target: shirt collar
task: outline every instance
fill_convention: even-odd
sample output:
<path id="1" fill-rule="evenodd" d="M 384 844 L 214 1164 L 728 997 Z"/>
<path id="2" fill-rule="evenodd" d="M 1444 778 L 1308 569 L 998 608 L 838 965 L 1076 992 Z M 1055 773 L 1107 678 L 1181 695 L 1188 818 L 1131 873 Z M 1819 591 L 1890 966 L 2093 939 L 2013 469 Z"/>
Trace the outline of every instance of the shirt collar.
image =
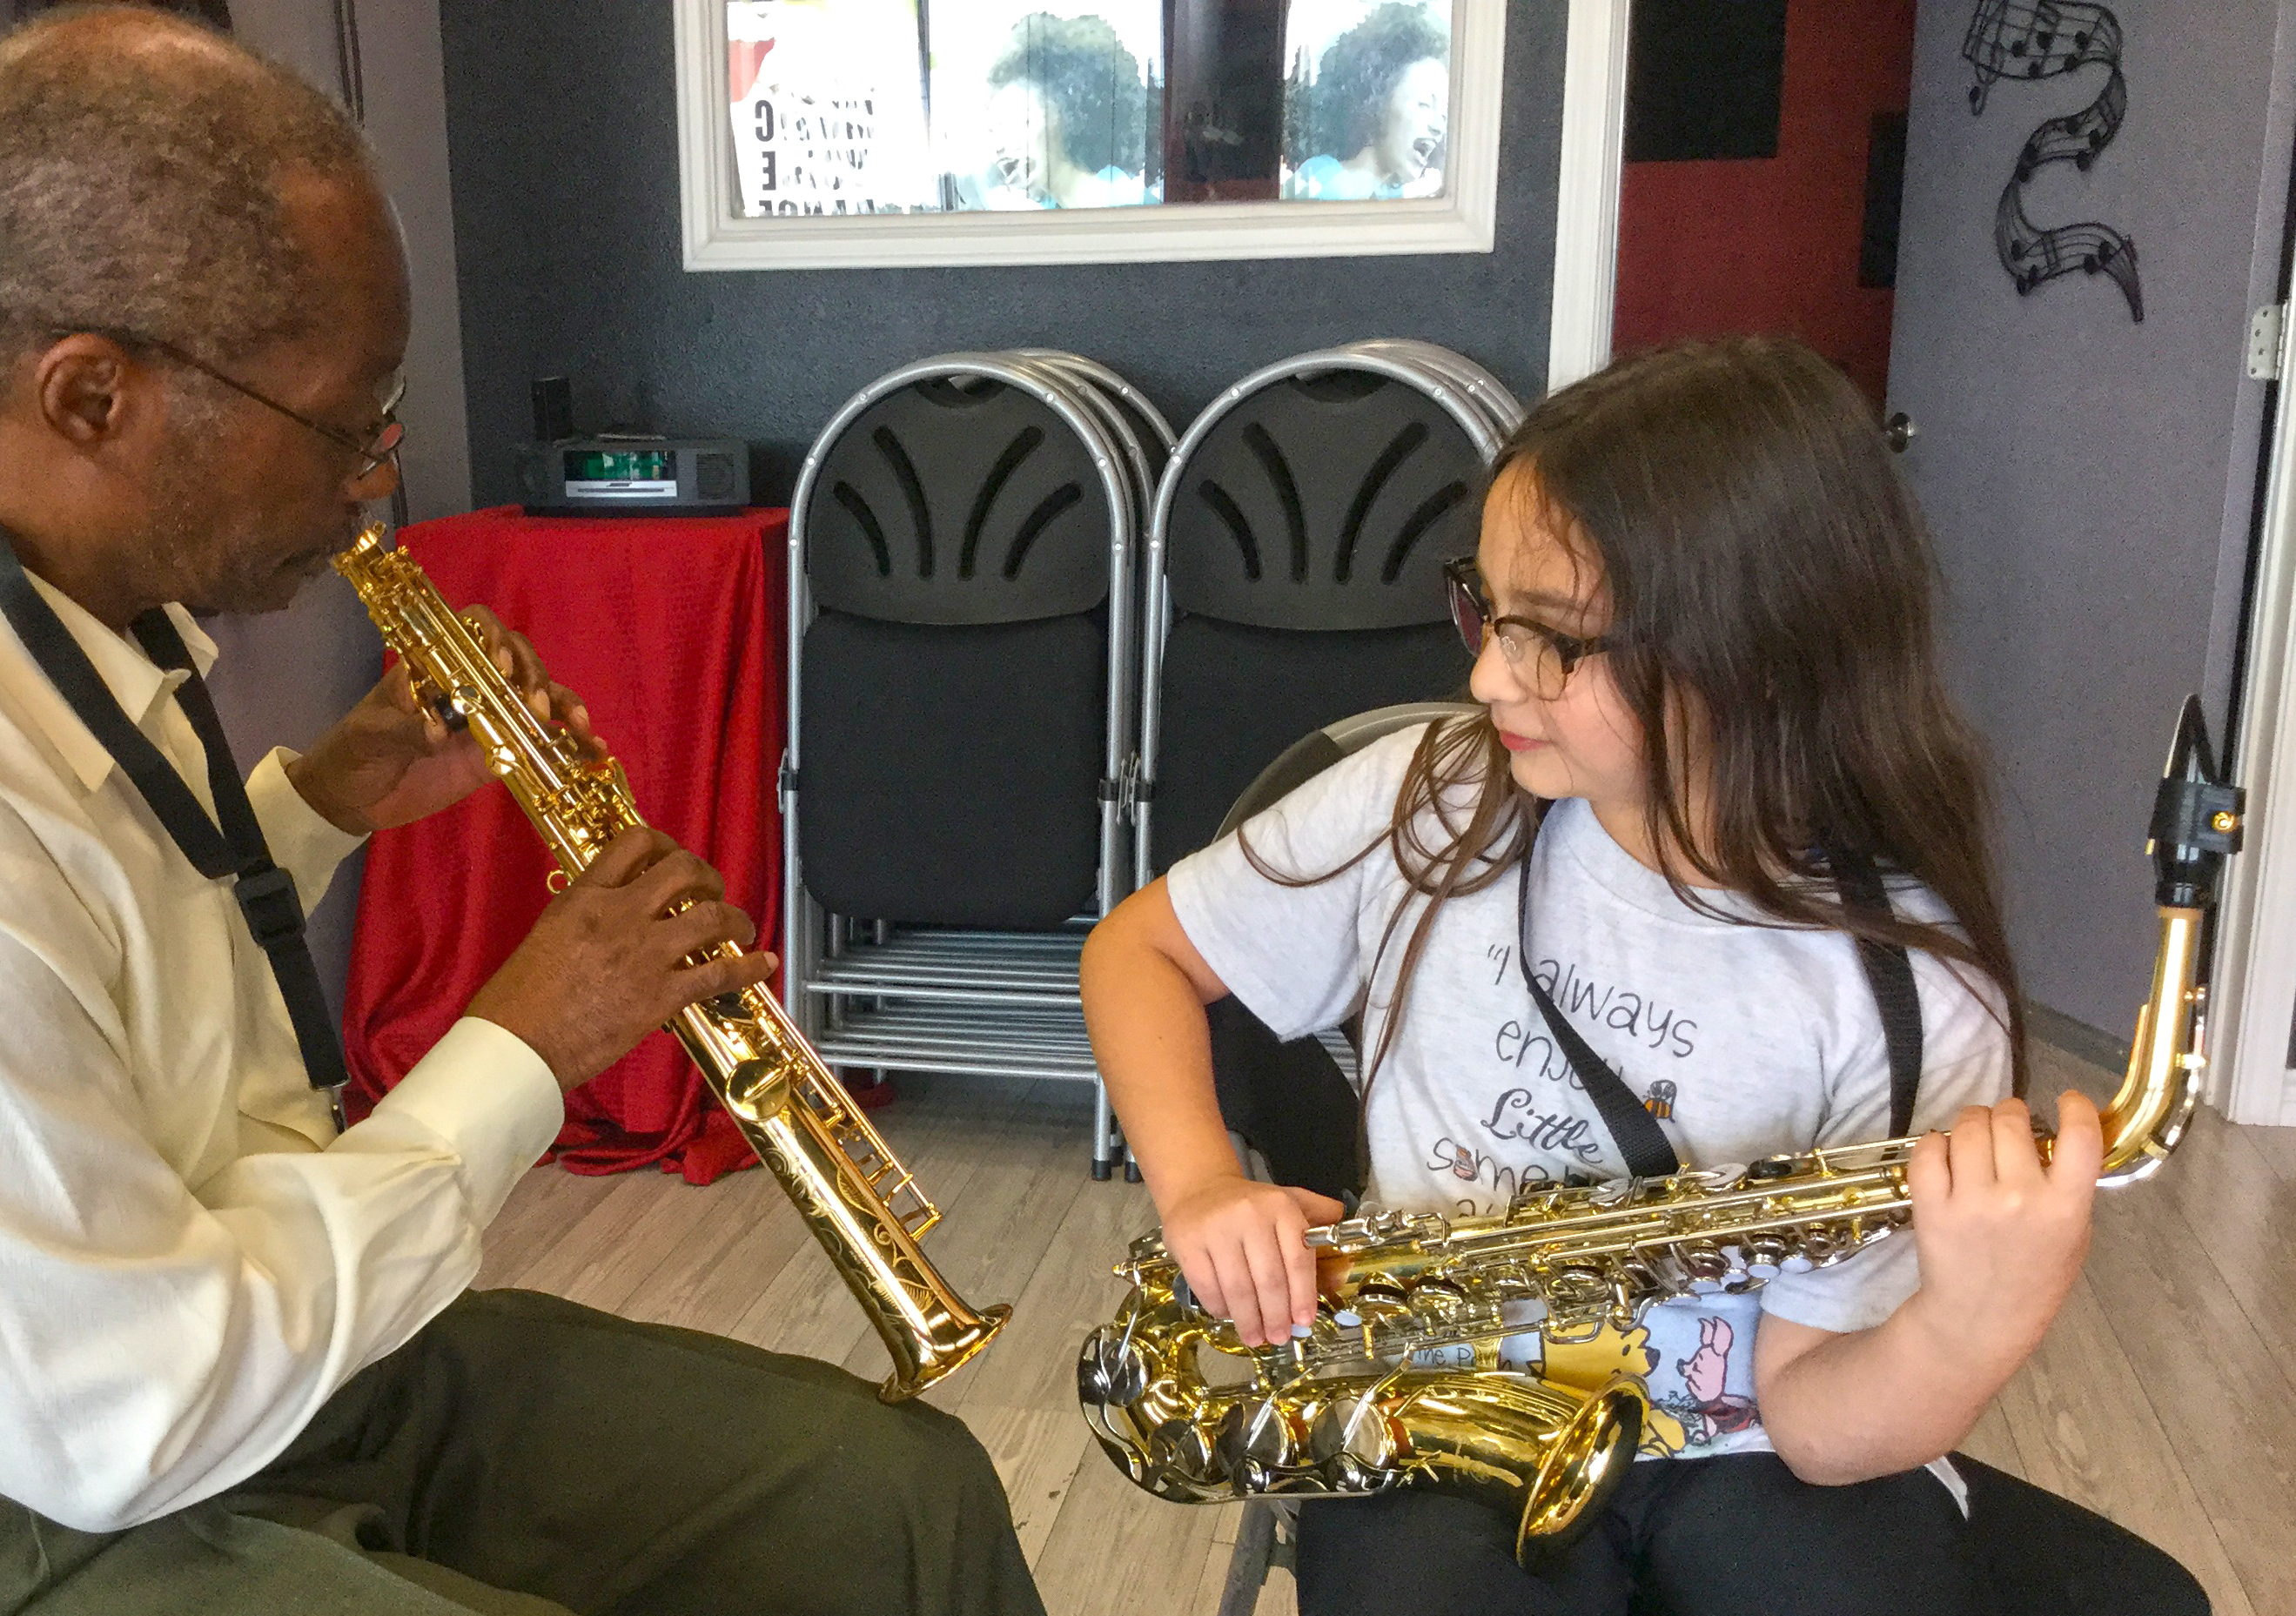
<path id="1" fill-rule="evenodd" d="M 27 573 L 33 586 L 87 656 L 111 695 L 133 723 L 141 727 L 161 697 L 172 694 L 189 677 L 184 670 L 160 669 L 131 636 L 113 631 L 78 603 L 38 576 Z M 111 754 L 80 719 L 10 628 L 0 641 L 0 677 L 15 693 L 89 792 L 100 787 L 116 765 Z M 179 604 L 166 607 L 196 667 L 203 677 L 216 660 L 218 648 Z"/>

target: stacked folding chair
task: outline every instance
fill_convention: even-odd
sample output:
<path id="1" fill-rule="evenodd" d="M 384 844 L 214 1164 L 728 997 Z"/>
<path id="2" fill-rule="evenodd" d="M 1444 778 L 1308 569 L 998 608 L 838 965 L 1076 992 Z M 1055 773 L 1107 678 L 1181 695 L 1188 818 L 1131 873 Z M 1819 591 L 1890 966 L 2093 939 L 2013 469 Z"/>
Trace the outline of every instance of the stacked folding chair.
<path id="1" fill-rule="evenodd" d="M 1094 1176 L 1107 1177 L 1122 1153 L 1084 1030 L 1076 972 L 1084 934 L 1131 889 L 1125 800 L 1136 710 L 1137 542 L 1174 437 L 1152 406 L 1106 368 L 1069 354 L 1029 350 L 930 358 L 883 376 L 840 408 L 806 459 L 791 522 L 790 750 L 783 767 L 785 999 L 800 1027 L 834 1066 L 1077 1079 L 1096 1085 Z"/>
<path id="2" fill-rule="evenodd" d="M 1267 765 L 1305 734 L 1366 709 L 1459 696 L 1471 666 L 1448 618 L 1441 562 L 1474 550 L 1486 468 L 1523 411 L 1496 379 L 1460 356 L 1426 343 L 1374 340 L 1300 356 L 1266 367 L 1229 388 L 1190 427 L 1164 471 L 1152 518 L 1145 566 L 1135 881 L 1140 884 L 1212 838 L 1230 808 Z"/>

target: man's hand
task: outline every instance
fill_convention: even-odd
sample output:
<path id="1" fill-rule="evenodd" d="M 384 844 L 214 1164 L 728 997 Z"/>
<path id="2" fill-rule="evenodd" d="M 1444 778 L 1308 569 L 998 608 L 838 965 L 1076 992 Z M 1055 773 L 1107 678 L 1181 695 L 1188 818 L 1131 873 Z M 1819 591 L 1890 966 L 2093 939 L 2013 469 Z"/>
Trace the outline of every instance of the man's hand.
<path id="1" fill-rule="evenodd" d="M 767 981 L 778 964 L 769 953 L 687 965 L 687 958 L 728 940 L 744 948 L 755 939 L 755 927 L 741 910 L 723 901 L 723 882 L 716 871 L 660 832 L 646 827 L 622 833 L 545 908 L 528 937 L 470 1003 L 466 1013 L 495 1022 L 521 1038 L 545 1061 L 565 1091 L 597 1074 L 689 1004 Z M 692 906 L 674 916 L 669 910 L 684 902 Z"/>
<path id="2" fill-rule="evenodd" d="M 491 778 L 478 742 L 466 732 L 450 729 L 429 703 L 417 701 L 406 664 L 398 663 L 348 715 L 288 767 L 288 777 L 312 808 L 344 832 L 357 836 L 411 822 L 459 801 Z M 569 729 L 587 753 L 602 759 L 605 753 L 590 729 L 587 711 L 574 693 L 551 680 L 529 640 L 504 627 L 485 607 L 472 606 L 462 614 L 538 718 Z"/>

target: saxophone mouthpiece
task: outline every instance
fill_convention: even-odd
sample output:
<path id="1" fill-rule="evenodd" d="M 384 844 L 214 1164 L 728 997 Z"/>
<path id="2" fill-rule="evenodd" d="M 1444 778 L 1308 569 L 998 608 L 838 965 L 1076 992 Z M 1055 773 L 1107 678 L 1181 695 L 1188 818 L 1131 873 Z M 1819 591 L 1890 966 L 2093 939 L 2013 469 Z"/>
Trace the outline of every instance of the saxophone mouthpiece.
<path id="1" fill-rule="evenodd" d="M 2189 695 L 2182 709 L 2156 797 L 2146 849 L 2156 864 L 2156 899 L 2162 907 L 2201 909 L 2212 906 L 2225 858 L 2240 849 L 2244 819 L 2244 791 L 2226 783 L 2215 759 L 2200 700 Z"/>
<path id="2" fill-rule="evenodd" d="M 381 548 L 388 531 L 386 524 L 376 521 L 368 524 L 361 529 L 348 547 L 341 554 L 346 557 L 362 557 Z"/>

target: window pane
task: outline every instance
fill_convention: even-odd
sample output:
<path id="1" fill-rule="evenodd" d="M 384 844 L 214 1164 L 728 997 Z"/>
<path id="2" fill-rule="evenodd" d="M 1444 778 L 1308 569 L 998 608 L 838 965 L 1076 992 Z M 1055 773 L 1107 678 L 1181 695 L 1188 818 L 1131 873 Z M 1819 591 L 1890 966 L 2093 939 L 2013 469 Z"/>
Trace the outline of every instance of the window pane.
<path id="1" fill-rule="evenodd" d="M 1160 130 L 1163 78 L 1162 0 L 1091 0 L 1048 4 L 1043 0 L 931 0 L 928 14 L 933 144 L 947 207 L 966 209 L 1021 209 L 1129 207 L 1161 201 Z"/>
<path id="2" fill-rule="evenodd" d="M 1292 0 L 1286 19 L 1285 170 L 1283 195 L 1303 201 L 1432 197 L 1443 194 L 1448 122 L 1450 5 L 1445 0 Z"/>
<path id="3" fill-rule="evenodd" d="M 938 208 L 941 192 L 930 159 L 916 0 L 727 0 L 726 16 L 730 100 L 740 214 L 750 216 L 909 211 Z"/>

